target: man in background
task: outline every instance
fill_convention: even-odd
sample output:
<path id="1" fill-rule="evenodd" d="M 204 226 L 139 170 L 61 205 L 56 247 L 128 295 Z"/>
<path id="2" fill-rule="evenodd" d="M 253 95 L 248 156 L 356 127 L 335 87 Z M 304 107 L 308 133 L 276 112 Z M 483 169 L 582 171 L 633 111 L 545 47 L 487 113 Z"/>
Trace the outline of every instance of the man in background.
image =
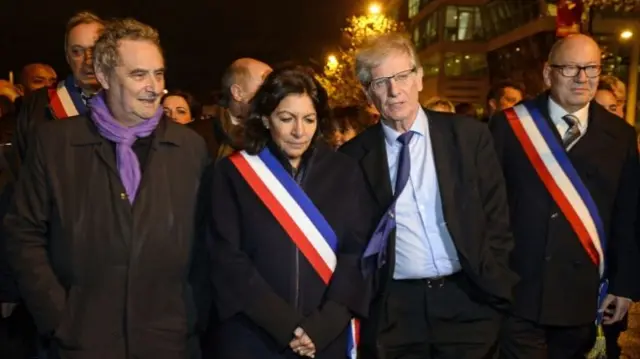
<path id="1" fill-rule="evenodd" d="M 57 80 L 57 75 L 54 69 L 50 65 L 39 63 L 33 63 L 27 65 L 22 69 L 18 85 L 24 96 L 28 96 L 35 91 L 44 87 L 51 87 L 55 85 Z"/>
<path id="2" fill-rule="evenodd" d="M 220 102 L 221 107 L 216 116 L 202 121 L 194 121 L 191 126 L 197 132 L 205 138 L 212 159 L 216 160 L 224 157 L 241 147 L 244 128 L 243 124 L 249 113 L 250 107 L 249 103 L 266 77 L 272 70 L 270 66 L 258 60 L 250 58 L 241 58 L 236 60 L 227 68 L 222 77 L 222 98 Z"/>

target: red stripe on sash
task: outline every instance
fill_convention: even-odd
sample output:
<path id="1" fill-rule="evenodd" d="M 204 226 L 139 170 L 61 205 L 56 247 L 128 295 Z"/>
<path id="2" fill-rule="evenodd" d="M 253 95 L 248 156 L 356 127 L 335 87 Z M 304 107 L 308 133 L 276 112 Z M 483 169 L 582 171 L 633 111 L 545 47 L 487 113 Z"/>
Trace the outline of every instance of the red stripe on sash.
<path id="1" fill-rule="evenodd" d="M 57 88 L 53 88 L 48 90 L 50 99 L 50 106 L 54 114 L 57 119 L 63 119 L 68 118 L 68 117 L 57 92 Z"/>
<path id="2" fill-rule="evenodd" d="M 514 109 L 510 108 L 505 111 L 508 122 L 522 146 L 526 154 L 542 181 L 554 200 L 565 216 L 591 260 L 598 266 L 600 260 L 598 252 L 590 238 L 591 238 L 582 221 L 554 180 L 537 151 L 521 123 Z"/>
<path id="3" fill-rule="evenodd" d="M 278 222 L 314 268 L 325 284 L 328 284 L 332 276 L 333 272 L 324 261 L 315 249 L 302 231 L 258 176 L 241 153 L 235 153 L 229 157 L 246 181 L 274 216 Z"/>

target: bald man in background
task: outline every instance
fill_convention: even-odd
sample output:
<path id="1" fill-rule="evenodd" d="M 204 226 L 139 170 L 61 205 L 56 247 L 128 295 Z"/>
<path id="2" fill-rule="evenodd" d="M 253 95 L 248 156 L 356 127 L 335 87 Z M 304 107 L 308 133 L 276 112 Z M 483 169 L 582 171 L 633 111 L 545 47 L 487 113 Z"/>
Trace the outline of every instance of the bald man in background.
<path id="1" fill-rule="evenodd" d="M 593 101 L 601 71 L 601 55 L 599 47 L 593 39 L 584 35 L 573 35 L 558 41 L 553 47 L 543 71 L 544 81 L 550 91 L 498 114 L 491 122 L 490 126 L 506 180 L 515 247 L 511 253 L 511 267 L 522 278 L 514 289 L 515 303 L 504 325 L 501 340 L 501 359 L 582 359 L 593 343 L 591 335 L 599 304 L 604 314 L 603 325 L 619 322 L 626 313 L 632 300 L 638 297 L 637 264 L 640 260 L 635 240 L 635 223 L 640 181 L 640 173 L 634 128 Z M 600 271 L 605 267 L 599 264 L 607 264 L 603 276 L 609 280 L 608 291 L 604 292 L 602 303 L 598 300 L 601 281 Z M 542 165 L 556 161 L 556 168 Z M 552 149 L 553 157 L 544 149 L 544 145 Z M 603 257 L 596 250 L 602 246 Z M 531 145 L 544 142 L 540 148 Z M 579 197 L 586 206 L 575 201 Z M 562 182 L 563 176 L 572 180 Z M 539 129 L 537 138 L 533 128 Z"/>
<path id="2" fill-rule="evenodd" d="M 268 74 L 272 71 L 271 67 L 263 62 L 250 58 L 241 58 L 234 61 L 225 71 L 222 77 L 222 98 L 217 116 L 201 121 L 194 121 L 189 125 L 206 140 L 212 160 L 218 160 L 241 148 L 244 128 L 243 124 L 250 111 L 250 102 Z"/>

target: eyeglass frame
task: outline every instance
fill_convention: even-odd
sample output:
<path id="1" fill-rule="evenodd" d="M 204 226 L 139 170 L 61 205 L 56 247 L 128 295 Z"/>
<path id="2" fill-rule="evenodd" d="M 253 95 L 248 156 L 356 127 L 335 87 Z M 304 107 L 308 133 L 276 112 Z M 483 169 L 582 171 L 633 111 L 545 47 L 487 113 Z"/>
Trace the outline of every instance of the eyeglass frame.
<path id="1" fill-rule="evenodd" d="M 408 79 L 409 75 L 417 73 L 418 68 L 415 64 L 411 69 L 398 72 L 390 76 L 385 76 L 370 80 L 366 87 L 368 90 L 376 92 L 377 90 L 372 87 L 374 83 L 383 83 L 387 89 L 389 85 L 392 80 L 398 82 L 397 77 L 406 74 Z"/>
<path id="2" fill-rule="evenodd" d="M 602 65 L 589 65 L 585 66 L 571 65 L 566 65 L 550 64 L 549 66 L 554 69 L 559 69 L 560 74 L 564 77 L 573 78 L 577 77 L 580 73 L 584 71 L 586 78 L 596 78 L 600 76 L 602 72 Z M 568 68 L 576 68 L 577 72 L 573 75 L 566 75 L 564 70 Z M 590 68 L 596 68 L 598 71 L 595 76 L 590 76 L 586 70 Z"/>

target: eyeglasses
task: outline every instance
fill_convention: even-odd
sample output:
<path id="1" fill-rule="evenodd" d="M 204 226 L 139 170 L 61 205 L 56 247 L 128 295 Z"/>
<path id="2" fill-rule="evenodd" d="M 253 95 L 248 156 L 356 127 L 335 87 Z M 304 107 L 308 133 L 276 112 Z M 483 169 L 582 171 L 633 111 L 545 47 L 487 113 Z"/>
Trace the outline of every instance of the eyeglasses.
<path id="1" fill-rule="evenodd" d="M 393 80 L 399 85 L 407 85 L 412 75 L 417 71 L 417 67 L 415 65 L 413 68 L 395 74 L 391 76 L 377 78 L 371 81 L 368 86 L 369 89 L 375 92 L 381 92 L 389 89 L 391 80 Z"/>
<path id="2" fill-rule="evenodd" d="M 560 70 L 561 76 L 570 77 L 574 77 L 578 76 L 580 72 L 584 70 L 585 74 L 588 78 L 593 78 L 598 77 L 601 73 L 602 67 L 599 65 L 577 66 L 578 65 L 559 65 L 553 64 L 549 67 Z"/>

